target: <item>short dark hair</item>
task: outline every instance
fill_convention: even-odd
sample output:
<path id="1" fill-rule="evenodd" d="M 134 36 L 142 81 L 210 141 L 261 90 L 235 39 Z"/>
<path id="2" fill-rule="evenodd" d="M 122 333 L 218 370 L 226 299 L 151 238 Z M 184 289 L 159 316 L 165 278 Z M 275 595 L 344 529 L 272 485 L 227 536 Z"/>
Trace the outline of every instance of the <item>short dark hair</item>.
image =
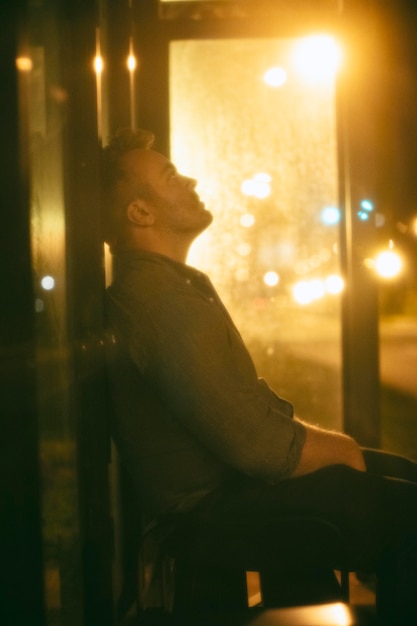
<path id="1" fill-rule="evenodd" d="M 153 145 L 155 138 L 153 133 L 144 129 L 119 128 L 109 140 L 106 146 L 101 149 L 101 207 L 103 226 L 103 239 L 108 242 L 115 237 L 120 226 L 122 213 L 131 198 L 128 192 L 121 192 L 118 188 L 120 182 L 129 180 L 129 175 L 121 166 L 121 156 L 135 149 L 150 149 Z M 146 197 L 151 196 L 151 191 L 147 183 L 136 178 L 134 186 L 135 195 Z"/>

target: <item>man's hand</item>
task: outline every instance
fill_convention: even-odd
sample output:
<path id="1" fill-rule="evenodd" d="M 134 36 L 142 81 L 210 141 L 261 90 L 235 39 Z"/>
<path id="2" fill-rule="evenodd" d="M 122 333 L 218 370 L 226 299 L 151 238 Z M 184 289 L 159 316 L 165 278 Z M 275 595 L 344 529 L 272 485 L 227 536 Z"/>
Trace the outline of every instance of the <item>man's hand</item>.
<path id="1" fill-rule="evenodd" d="M 359 446 L 354 439 L 344 434 L 325 430 L 302 422 L 306 430 L 306 439 L 304 444 L 299 462 L 292 475 L 295 477 L 310 473 L 320 468 L 337 464 L 343 464 L 361 471 L 366 471 L 366 467 L 362 453 Z"/>

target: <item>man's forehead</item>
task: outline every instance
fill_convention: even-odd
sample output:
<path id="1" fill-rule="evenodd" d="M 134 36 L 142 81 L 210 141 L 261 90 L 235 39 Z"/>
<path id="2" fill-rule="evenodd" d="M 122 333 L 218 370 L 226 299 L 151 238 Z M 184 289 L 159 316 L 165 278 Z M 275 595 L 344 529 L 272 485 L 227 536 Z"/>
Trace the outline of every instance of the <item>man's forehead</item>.
<path id="1" fill-rule="evenodd" d="M 128 169 L 132 174 L 139 175 L 157 175 L 163 172 L 166 167 L 170 165 L 170 161 L 163 155 L 153 150 L 138 148 L 125 153 L 121 158 L 121 163 L 122 167 Z"/>

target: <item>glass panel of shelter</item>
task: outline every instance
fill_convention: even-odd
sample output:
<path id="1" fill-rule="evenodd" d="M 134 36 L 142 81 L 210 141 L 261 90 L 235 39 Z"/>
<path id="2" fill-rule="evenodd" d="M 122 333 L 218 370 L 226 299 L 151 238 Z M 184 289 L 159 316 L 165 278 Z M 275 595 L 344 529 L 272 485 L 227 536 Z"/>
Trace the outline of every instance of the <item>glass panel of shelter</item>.
<path id="1" fill-rule="evenodd" d="M 170 111 L 172 158 L 181 171 L 197 178 L 200 195 L 214 215 L 213 225 L 194 244 L 188 261 L 209 273 L 248 344 L 261 376 L 266 377 L 279 394 L 293 401 L 299 416 L 326 427 L 337 428 L 342 426 L 341 371 L 341 327 L 340 296 L 343 286 L 340 268 L 337 152 L 336 145 L 335 74 L 339 52 L 335 40 L 327 36 L 268 39 L 177 40 L 170 44 Z"/>
<path id="2" fill-rule="evenodd" d="M 28 87 L 24 104 L 29 138 L 28 160 L 31 198 L 31 243 L 36 319 L 36 357 L 35 362 L 39 416 L 39 451 L 41 470 L 41 495 L 46 623 L 57 625 L 93 623 L 113 624 L 111 609 L 111 541 L 107 480 L 108 447 L 101 362 L 102 358 L 102 244 L 97 226 L 99 209 L 97 199 L 98 182 L 94 58 L 95 0 L 70 8 L 55 0 L 48 2 L 31 2 L 27 13 L 28 57 L 21 60 L 28 74 Z"/>

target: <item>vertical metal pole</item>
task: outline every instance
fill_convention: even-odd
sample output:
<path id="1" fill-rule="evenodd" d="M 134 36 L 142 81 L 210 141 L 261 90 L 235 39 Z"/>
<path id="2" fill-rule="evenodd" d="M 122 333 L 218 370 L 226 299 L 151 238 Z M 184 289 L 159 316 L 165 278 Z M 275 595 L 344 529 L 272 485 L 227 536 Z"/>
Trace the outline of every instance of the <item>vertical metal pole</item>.
<path id="1" fill-rule="evenodd" d="M 0 4 L 0 128 L 4 147 L 0 155 L 0 203 L 2 218 L 0 253 L 1 317 L 0 324 L 0 406 L 1 424 L 0 447 L 0 544 L 1 564 L 0 587 L 0 621 L 1 625 L 41 626 L 45 623 L 43 579 L 38 442 L 38 399 L 36 393 L 34 299 L 31 264 L 29 178 L 28 168 L 29 146 L 27 123 L 29 56 L 22 33 L 25 26 L 24 2 L 17 0 L 7 0 Z"/>
<path id="2" fill-rule="evenodd" d="M 372 124 L 372 102 L 368 96 L 370 75 L 367 71 L 367 59 L 373 59 L 370 40 L 357 36 L 350 39 L 349 59 L 352 64 L 339 87 L 337 97 L 340 192 L 340 201 L 344 216 L 341 231 L 341 255 L 346 284 L 342 307 L 343 375 L 344 401 L 344 430 L 355 437 L 361 445 L 378 447 L 380 440 L 379 391 L 379 346 L 377 288 L 376 281 L 367 261 L 372 255 L 375 239 L 375 218 L 372 210 L 363 216 L 362 204 L 365 199 L 375 203 L 374 176 L 374 161 L 375 139 Z"/>
<path id="3" fill-rule="evenodd" d="M 165 154 L 169 155 L 169 45 L 166 24 L 158 18 L 158 0 L 136 0 L 133 6 L 133 13 L 135 24 L 135 36 L 136 40 L 135 49 L 139 51 L 140 68 L 138 74 L 139 105 L 138 110 L 138 122 L 140 127 L 154 131 L 157 140 L 156 149 Z"/>
<path id="4" fill-rule="evenodd" d="M 103 293 L 104 289 L 103 246 L 100 235 L 100 224 L 98 184 L 97 131 L 97 88 L 93 65 L 94 56 L 97 52 L 96 33 L 97 9 L 95 0 L 89 0 L 80 4 L 67 3 L 69 25 L 66 31 L 68 38 L 67 45 L 72 54 L 72 61 L 66 69 L 66 79 L 70 95 L 66 131 L 66 231 L 68 279 L 68 329 L 72 350 L 72 370 L 73 380 L 72 399 L 77 430 L 77 449 L 79 480 L 79 496 L 82 557 L 82 573 L 84 621 L 85 626 L 109 626 L 114 625 L 112 580 L 113 530 L 110 515 L 108 468 L 110 453 L 110 435 L 107 417 L 104 348 Z"/>

